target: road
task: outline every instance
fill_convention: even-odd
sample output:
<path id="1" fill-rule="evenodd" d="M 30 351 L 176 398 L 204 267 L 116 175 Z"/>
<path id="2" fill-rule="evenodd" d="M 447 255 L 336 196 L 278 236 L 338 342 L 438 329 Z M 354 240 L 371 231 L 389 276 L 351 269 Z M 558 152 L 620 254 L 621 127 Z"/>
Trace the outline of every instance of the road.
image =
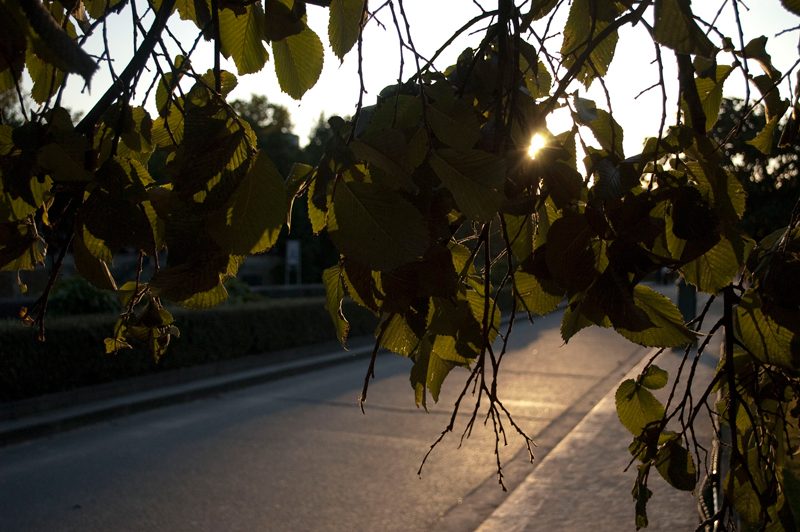
<path id="1" fill-rule="evenodd" d="M 393 354 L 378 357 L 376 381 L 371 384 L 365 416 L 356 405 L 368 361 L 358 361 L 186 404 L 171 406 L 0 449 L 0 532 L 97 531 L 340 531 L 474 530 L 504 497 L 496 479 L 493 430 L 478 423 L 471 437 L 457 450 L 465 416 L 432 454 L 420 478 L 415 474 L 426 451 L 448 422 L 452 406 L 468 373 L 456 369 L 445 383 L 440 401 L 428 413 L 416 408 L 408 377 L 411 362 Z M 535 327 L 518 320 L 500 376 L 500 395 L 520 426 L 538 442 L 537 459 L 544 455 L 647 352 L 610 331 L 595 327 L 582 331 L 564 347 L 559 334 L 560 315 L 536 319 Z M 500 449 L 510 490 L 532 470 L 523 453 L 523 442 L 508 425 L 508 446 Z"/>

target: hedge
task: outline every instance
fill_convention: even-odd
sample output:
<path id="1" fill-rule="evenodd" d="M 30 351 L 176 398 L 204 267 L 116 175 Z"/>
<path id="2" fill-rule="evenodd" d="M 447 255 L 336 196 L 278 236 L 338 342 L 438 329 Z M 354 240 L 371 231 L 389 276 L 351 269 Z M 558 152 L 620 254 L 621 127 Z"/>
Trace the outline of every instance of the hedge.
<path id="1" fill-rule="evenodd" d="M 110 336 L 118 315 L 88 315 L 50 318 L 46 320 L 46 343 L 38 342 L 35 329 L 24 327 L 17 321 L 0 321 L 0 402 L 6 402 L 134 377 L 328 341 L 335 340 L 335 332 L 330 316 L 324 308 L 324 298 L 303 298 L 288 300 L 267 300 L 200 311 L 174 310 L 173 315 L 182 336 L 173 339 L 166 354 L 157 363 L 141 344 L 109 356 L 104 350 L 104 339 Z M 350 302 L 344 302 L 344 311 L 351 325 L 350 336 L 372 334 L 377 324 L 376 316 Z"/>

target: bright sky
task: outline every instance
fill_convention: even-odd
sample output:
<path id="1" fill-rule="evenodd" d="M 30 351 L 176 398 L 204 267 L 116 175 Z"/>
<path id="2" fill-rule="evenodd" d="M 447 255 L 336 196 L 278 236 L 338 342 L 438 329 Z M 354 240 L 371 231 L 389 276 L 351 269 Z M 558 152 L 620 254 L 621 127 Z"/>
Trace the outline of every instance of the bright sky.
<path id="1" fill-rule="evenodd" d="M 661 115 L 661 93 L 658 87 L 637 98 L 638 94 L 658 81 L 654 48 L 642 24 L 634 28 L 626 27 L 621 33 L 612 66 L 606 78 L 615 117 L 625 130 L 625 150 L 628 155 L 638 153 L 643 137 L 656 135 Z M 357 56 L 355 46 L 342 65 L 326 45 L 325 63 L 320 81 L 298 102 L 281 93 L 271 60 L 260 73 L 241 77 L 231 97 L 249 100 L 251 94 L 265 94 L 270 102 L 282 104 L 290 110 L 295 129 L 303 144 L 320 115 L 353 115 L 358 97 Z M 475 2 L 467 0 L 404 0 L 414 43 L 423 57 L 430 57 L 462 24 L 481 12 Z M 746 42 L 760 35 L 768 36 L 767 50 L 771 55 L 775 66 L 785 74 L 797 60 L 798 30 L 776 37 L 777 32 L 800 25 L 800 19 L 782 8 L 779 0 L 748 0 L 749 11 L 739 2 Z M 391 12 L 386 8 L 381 10 L 365 31 L 364 48 L 365 105 L 373 104 L 382 87 L 397 83 L 400 52 Z M 112 17 L 108 25 L 108 36 L 116 69 L 121 70 L 132 52 L 133 44 L 129 10 L 121 16 Z M 74 75 L 63 99 L 63 104 L 73 110 L 88 110 L 111 81 L 106 65 L 93 78 L 91 94 L 82 91 L 82 81 Z M 676 105 L 674 98 L 677 84 L 673 56 L 668 49 L 663 49 L 669 103 L 667 125 L 674 120 Z M 477 45 L 482 34 L 479 30 L 478 35 L 461 37 L 435 63 L 442 70 L 452 64 L 464 47 Z M 328 9 L 308 5 L 308 25 L 327 43 Z M 193 24 L 180 21 L 176 15 L 170 28 L 188 50 L 198 32 Z M 192 58 L 195 68 L 201 72 L 213 65 L 213 45 L 202 41 Z M 732 2 L 726 1 L 716 24 L 728 35 L 736 35 Z M 722 1 L 703 0 L 694 2 L 695 13 L 707 21 L 713 20 Z M 739 71 L 726 81 L 725 94 L 744 97 L 746 87 Z M 607 108 L 606 97 L 596 81 L 587 96 L 579 85 L 571 88 L 568 92 L 581 88 L 581 95 L 596 100 L 598 107 Z M 89 52 L 99 54 L 102 50 L 102 31 L 98 28 L 89 43 Z M 555 135 L 568 128 L 564 121 L 550 119 L 547 126 Z M 407 79 L 414 66 L 413 56 L 406 52 L 403 78 Z M 557 16 L 562 27 L 569 7 L 565 1 Z M 730 54 L 719 53 L 719 64 L 730 64 L 734 61 Z M 560 49 L 562 37 L 556 34 L 549 42 L 554 50 Z M 149 80 L 139 86 L 136 103 L 140 104 Z M 757 75 L 763 73 L 757 63 L 751 61 L 750 70 Z M 481 0 L 487 11 L 496 8 L 496 2 Z M 154 90 L 146 104 L 154 115 Z M 233 62 L 223 62 L 223 68 L 235 73 Z M 143 13 L 146 3 L 142 0 L 132 0 Z M 781 89 L 783 98 L 789 94 L 786 81 Z M 544 32 L 544 25 L 533 26 L 541 36 Z M 558 30 L 560 24 L 552 24 L 550 36 Z M 480 23 L 473 29 L 481 30 L 487 25 Z M 152 17 L 144 21 L 145 28 L 149 27 Z M 374 0 L 370 6 L 374 8 L 382 4 Z M 645 17 L 652 21 L 652 11 Z M 734 39 L 737 48 L 741 45 Z"/>

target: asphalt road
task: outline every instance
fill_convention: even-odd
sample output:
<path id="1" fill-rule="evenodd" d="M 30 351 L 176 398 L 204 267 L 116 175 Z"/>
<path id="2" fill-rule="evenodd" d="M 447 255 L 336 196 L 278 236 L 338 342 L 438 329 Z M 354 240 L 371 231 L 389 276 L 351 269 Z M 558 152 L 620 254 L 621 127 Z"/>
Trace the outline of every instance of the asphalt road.
<path id="1" fill-rule="evenodd" d="M 204 400 L 164 408 L 0 449 L 0 532 L 51 531 L 349 531 L 474 530 L 504 497 L 497 483 L 493 431 L 479 423 L 459 450 L 457 446 L 465 416 L 430 457 L 420 479 L 416 473 L 425 452 L 448 422 L 452 407 L 467 375 L 466 370 L 454 371 L 445 383 L 440 401 L 428 413 L 416 408 L 408 377 L 411 362 L 394 354 L 379 357 L 364 416 L 356 405 L 368 362 L 360 361 L 277 381 Z M 559 335 L 560 315 L 537 319 L 534 327 L 518 321 L 500 376 L 500 394 L 519 425 L 539 443 L 538 458 L 567 433 L 583 416 L 647 352 L 610 331 L 597 328 L 583 330 L 564 347 Z M 523 442 L 507 424 L 508 446 L 500 448 L 509 490 L 521 481 L 533 468 L 522 456 Z M 469 407 L 475 403 L 468 397 L 463 403 Z"/>

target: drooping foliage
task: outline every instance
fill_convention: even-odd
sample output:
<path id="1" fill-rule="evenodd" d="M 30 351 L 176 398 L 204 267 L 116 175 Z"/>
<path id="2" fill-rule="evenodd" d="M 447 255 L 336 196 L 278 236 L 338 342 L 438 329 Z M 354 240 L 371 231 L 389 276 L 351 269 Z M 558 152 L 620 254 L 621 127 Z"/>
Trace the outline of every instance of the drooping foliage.
<path id="1" fill-rule="evenodd" d="M 356 107 L 352 120 L 333 117 L 318 160 L 281 172 L 258 145 L 259 125 L 227 97 L 241 75 L 257 73 L 271 60 L 282 90 L 298 100 L 315 84 L 323 67 L 323 41 L 307 23 L 306 2 L 329 8 L 328 41 L 339 60 L 356 47 L 360 68 L 364 26 L 388 8 L 403 48 L 416 54 L 402 0 L 390 0 L 372 11 L 365 1 L 233 0 L 151 0 L 154 21 L 119 78 L 76 126 L 60 105 L 61 89 L 74 72 L 88 81 L 94 69 L 79 45 L 108 17 L 127 7 L 124 2 L 93 0 L 69 4 L 0 0 L 0 91 L 19 88 L 23 67 L 33 79 L 32 98 L 42 105 L 21 126 L 0 125 L 0 262 L 5 270 L 32 269 L 61 238 L 53 279 L 69 247 L 79 273 L 99 288 L 116 290 L 125 309 L 106 347 L 109 354 L 142 340 L 158 358 L 178 331 L 162 300 L 198 310 L 218 304 L 228 296 L 223 285 L 248 255 L 268 250 L 302 201 L 314 233 L 327 232 L 341 259 L 323 273 L 328 310 L 343 345 L 350 329 L 341 304 L 346 296 L 380 317 L 375 344 L 413 360 L 410 380 L 416 403 L 427 408 L 454 367 L 469 369 L 461 398 L 472 385 L 478 398 L 465 432 L 472 427 L 484 396 L 499 444 L 509 423 L 531 444 L 502 404 L 495 380 L 517 312 L 546 315 L 566 299 L 561 331 L 565 343 L 589 325 L 610 328 L 637 345 L 665 348 L 686 346 L 686 361 L 671 383 L 693 378 L 696 364 L 713 334 L 725 336 L 720 367 L 700 398 L 673 393 L 665 405 L 651 391 L 667 386 L 670 376 L 651 362 L 639 378 L 624 382 L 615 394 L 620 421 L 635 436 L 630 451 L 640 462 L 633 492 L 637 527 L 647 526 L 648 478 L 654 470 L 678 490 L 694 491 L 706 460 L 693 429 L 695 419 L 707 407 L 731 433 L 728 476 L 722 481 L 724 502 L 708 523 L 729 523 L 734 509 L 749 527 L 793 531 L 798 508 L 788 498 L 798 484 L 790 458 L 797 444 L 800 342 L 800 208 L 794 207 L 781 228 L 756 242 L 739 230 L 748 203 L 725 142 L 763 102 L 765 119 L 748 145 L 768 155 L 775 146 L 796 146 L 798 99 L 781 99 L 784 79 L 765 50 L 766 36 L 745 41 L 708 31 L 687 0 L 535 0 L 531 2 L 497 1 L 459 29 L 458 35 L 480 27 L 481 40 L 446 68 L 420 60 L 410 75 L 382 91 L 375 102 Z M 667 109 L 638 154 L 623 153 L 624 132 L 608 103 L 581 97 L 575 90 L 604 84 L 624 27 L 642 24 L 650 35 L 665 97 L 664 65 L 673 55 L 679 78 L 679 115 L 668 124 Z M 709 307 L 689 326 L 671 301 L 639 282 L 664 267 L 675 270 L 700 291 L 723 299 L 723 318 L 703 325 Z M 161 54 L 165 28 L 173 16 L 196 23 L 200 37 L 215 41 L 216 68 L 195 72 L 189 52 L 172 57 Z M 157 266 L 151 281 L 113 278 L 108 267 L 122 248 L 134 249 Z M 726 79 L 743 72 L 762 99 L 720 113 Z M 158 66 L 148 107 L 132 104 L 132 87 L 143 81 L 150 56 Z M 166 152 L 167 183 L 155 183 L 146 167 L 156 147 Z M 569 109 L 573 122 L 562 131 L 548 131 L 545 120 L 558 108 Z M 42 327 L 51 286 L 22 319 Z M 237 74 L 219 68 L 219 55 L 231 58 Z M 788 18 L 800 14 L 797 2 L 783 1 Z M 534 134 L 544 145 L 532 158 L 529 149 Z M 453 429 L 460 400 L 442 436 Z M 361 399 L 365 402 L 374 356 Z M 549 39 L 560 30 L 560 48 Z"/>

